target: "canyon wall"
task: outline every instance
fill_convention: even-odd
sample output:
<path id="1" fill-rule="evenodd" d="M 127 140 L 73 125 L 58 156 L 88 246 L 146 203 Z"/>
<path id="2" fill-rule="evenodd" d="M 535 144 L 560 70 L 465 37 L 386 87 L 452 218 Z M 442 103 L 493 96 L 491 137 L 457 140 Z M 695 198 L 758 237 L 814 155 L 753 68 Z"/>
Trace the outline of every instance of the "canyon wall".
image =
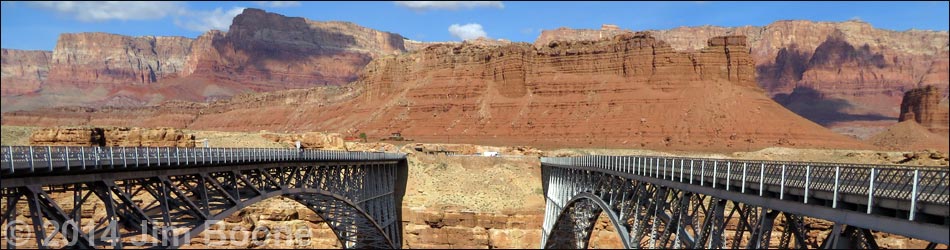
<path id="1" fill-rule="evenodd" d="M 2 83 L 0 90 L 0 96 L 17 95 L 31 93 L 37 91 L 42 87 L 42 83 L 46 81 L 50 70 L 49 65 L 52 54 L 48 51 L 31 51 L 8 49 L 2 49 L 2 56 L 0 56 L 0 80 Z"/>
<path id="2" fill-rule="evenodd" d="M 870 24 L 859 21 L 835 22 L 789 21 L 778 21 L 765 26 L 720 27 L 714 26 L 683 27 L 666 30 L 651 30 L 657 38 L 668 42 L 675 50 L 694 51 L 704 48 L 706 40 L 712 37 L 726 35 L 746 35 L 749 52 L 756 64 L 756 79 L 759 85 L 784 106 L 796 113 L 828 127 L 845 126 L 867 126 L 878 127 L 890 125 L 899 114 L 899 105 L 904 92 L 916 87 L 926 85 L 936 85 L 946 97 L 948 82 L 948 33 L 944 31 L 923 31 L 919 30 L 895 31 L 873 28 Z M 603 39 L 611 35 L 631 32 L 617 29 L 585 30 L 562 29 L 543 31 L 535 43 L 535 47 L 542 47 L 558 40 L 574 41 Z M 822 99 L 798 98 L 788 98 L 793 95 L 800 97 L 814 94 Z M 866 137 L 869 133 L 851 133 L 859 137 Z"/>
<path id="3" fill-rule="evenodd" d="M 47 107 L 54 103 L 58 106 L 134 106 L 155 105 L 168 100 L 182 100 L 202 102 L 225 98 L 244 92 L 269 91 L 329 85 L 339 85 L 355 80 L 358 72 L 372 59 L 380 56 L 397 54 L 405 52 L 404 38 L 400 35 L 371 29 L 347 22 L 318 22 L 296 17 L 288 17 L 255 9 L 247 9 L 235 17 L 228 32 L 209 31 L 196 38 L 148 36 L 134 37 L 103 33 L 89 33 L 61 34 L 54 51 L 35 51 L 3 50 L 3 111 L 28 110 Z"/>
<path id="4" fill-rule="evenodd" d="M 437 44 L 406 54 L 381 57 L 369 63 L 352 85 L 242 95 L 204 105 L 199 104 L 142 108 L 132 112 L 115 109 L 84 113 L 60 112 L 52 117 L 38 112 L 4 113 L 3 124 L 28 124 L 67 123 L 77 125 L 149 126 L 145 120 L 160 116 L 181 117 L 177 119 L 153 119 L 156 123 L 168 124 L 168 120 L 191 129 L 231 131 L 328 131 L 344 133 L 348 136 L 365 133 L 374 138 L 383 138 L 396 131 L 411 139 L 503 145 L 627 147 L 730 150 L 748 149 L 771 146 L 863 148 L 867 145 L 833 133 L 790 112 L 770 99 L 756 83 L 754 63 L 748 52 L 747 39 L 740 36 L 715 37 L 708 40 L 705 48 L 691 52 L 679 51 L 646 33 L 618 35 L 608 40 L 568 42 L 559 41 L 540 48 L 523 43 L 480 43 L 472 40 L 459 44 Z"/>
<path id="5" fill-rule="evenodd" d="M 207 102 L 226 99 L 241 93 L 337 85 L 366 78 L 360 76 L 365 67 L 409 67 L 405 65 L 369 65 L 370 61 L 378 58 L 384 61 L 408 60 L 400 55 L 410 51 L 429 53 L 459 47 L 459 53 L 472 46 L 503 47 L 513 53 L 531 54 L 560 49 L 548 46 L 564 46 L 566 42 L 591 44 L 595 41 L 609 41 L 618 35 L 635 33 L 607 24 L 599 30 L 578 30 L 563 28 L 542 32 L 532 48 L 501 40 L 480 39 L 466 42 L 467 47 L 458 42 L 419 42 L 406 39 L 399 35 L 370 29 L 346 22 L 319 22 L 250 9 L 235 17 L 229 32 L 209 31 L 195 39 L 176 37 L 130 37 L 100 33 L 63 34 L 53 52 L 3 50 L 2 111 L 35 110 L 51 106 L 128 107 L 155 105 L 172 100 Z M 946 97 L 950 51 L 947 32 L 911 30 L 899 32 L 874 28 L 861 21 L 838 22 L 779 21 L 762 27 L 748 26 L 730 28 L 711 26 L 689 27 L 651 31 L 653 37 L 664 41 L 672 51 L 703 54 L 711 37 L 739 34 L 746 37 L 741 49 L 747 50 L 743 58 L 755 63 L 750 68 L 725 73 L 749 77 L 778 103 L 804 117 L 841 133 L 863 138 L 895 122 L 903 92 L 918 86 L 936 85 Z M 475 86 L 442 96 L 464 96 L 500 88 L 502 98 L 517 98 L 523 92 L 523 80 L 514 79 L 523 66 L 512 62 L 523 61 L 530 65 L 539 56 L 506 56 L 498 55 L 476 55 L 502 57 L 506 60 L 460 60 L 459 63 L 491 63 L 492 70 L 480 70 L 479 81 L 491 74 L 491 82 L 504 82 L 485 89 Z M 600 54 L 622 55 L 615 51 L 589 51 L 575 66 L 564 63 L 551 69 L 525 72 L 525 79 L 538 79 L 531 74 L 565 75 L 551 70 L 584 70 L 593 75 L 614 70 L 585 64 L 630 69 L 632 65 L 616 66 L 609 63 L 589 63 L 587 59 L 600 60 Z M 634 79 L 636 72 L 620 71 L 623 80 Z M 410 69 L 390 69 L 387 74 L 406 73 Z M 456 72 L 450 78 L 477 76 Z M 414 60 L 427 61 L 426 66 L 438 66 L 416 55 Z M 387 87 L 365 89 L 369 91 L 388 91 Z M 582 51 L 559 51 L 568 56 Z M 627 59 L 610 58 L 618 63 Z M 432 78 L 437 81 L 449 78 Z"/>
<path id="6" fill-rule="evenodd" d="M 103 86 L 111 88 L 127 85 L 137 85 L 150 84 L 168 78 L 181 76 L 182 70 L 185 66 L 185 57 L 190 51 L 193 39 L 181 37 L 159 37 L 151 36 L 133 37 L 104 33 L 67 33 L 60 36 L 53 51 L 48 82 L 59 84 L 68 84 L 87 89 Z"/>

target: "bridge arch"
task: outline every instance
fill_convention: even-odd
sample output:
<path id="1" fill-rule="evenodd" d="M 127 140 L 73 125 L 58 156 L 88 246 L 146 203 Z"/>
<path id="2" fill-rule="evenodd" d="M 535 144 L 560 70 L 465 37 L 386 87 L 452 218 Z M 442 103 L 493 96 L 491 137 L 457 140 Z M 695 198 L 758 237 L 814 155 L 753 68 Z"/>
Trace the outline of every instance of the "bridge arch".
<path id="1" fill-rule="evenodd" d="M 874 232 L 886 232 L 929 241 L 927 248 L 931 249 L 947 242 L 946 192 L 929 190 L 946 190 L 948 174 L 946 169 L 866 165 L 855 166 L 832 163 L 751 161 L 693 158 L 638 156 L 585 156 L 564 158 L 542 158 L 542 176 L 546 200 L 546 213 L 541 243 L 544 248 L 587 248 L 594 222 L 603 210 L 618 230 L 626 248 L 787 248 L 792 247 L 853 248 L 878 249 Z M 833 225 L 826 236 L 816 237 L 814 233 L 829 229 L 808 227 L 804 222 L 807 218 L 824 220 Z M 918 190 L 909 192 L 897 192 L 893 190 Z M 913 203 L 929 209 L 914 208 Z"/>
<path id="2" fill-rule="evenodd" d="M 86 248 L 109 245 L 117 246 L 141 243 L 153 247 L 177 247 L 209 228 L 215 222 L 223 219 L 246 207 L 272 197 L 285 196 L 307 207 L 324 220 L 345 248 L 401 248 L 401 230 L 398 208 L 405 193 L 407 161 L 404 154 L 283 149 L 185 148 L 100 148 L 78 147 L 3 147 L 0 188 L 5 195 L 1 198 L 8 209 L 23 203 L 29 204 L 28 218 L 33 218 L 25 227 L 32 226 L 37 248 L 63 244 L 69 247 Z M 82 206 L 87 202 L 102 204 L 104 217 L 92 220 L 81 217 Z M 18 210 L 5 209 L 0 214 L 0 223 L 14 221 Z M 151 234 L 150 240 L 127 242 L 128 237 L 137 237 Z M 62 226 L 51 230 L 41 225 L 47 222 Z M 23 243 L 13 237 L 5 237 L 7 244 Z M 72 193 L 72 199 L 64 198 L 67 193 Z M 80 226 L 93 223 L 93 228 Z"/>
<path id="3" fill-rule="evenodd" d="M 603 199 L 589 192 L 582 192 L 577 194 L 569 200 L 567 204 L 558 214 L 557 219 L 551 231 L 546 236 L 547 240 L 544 248 L 549 249 L 586 249 L 589 245 L 591 233 L 593 232 L 594 225 L 602 212 L 607 215 L 626 250 L 631 248 L 629 235 L 625 233 L 626 224 L 621 221 L 619 217 Z"/>
<path id="4" fill-rule="evenodd" d="M 344 248 L 395 248 L 396 246 L 387 234 L 369 214 L 352 201 L 342 196 L 324 190 L 309 188 L 291 188 L 283 190 L 268 192 L 241 202 L 210 217 L 205 221 L 220 221 L 245 208 L 267 199 L 280 196 L 289 198 L 305 206 L 314 212 L 326 222 Z M 210 224 L 201 222 L 184 234 L 179 236 L 177 242 L 185 242 L 205 231 Z"/>

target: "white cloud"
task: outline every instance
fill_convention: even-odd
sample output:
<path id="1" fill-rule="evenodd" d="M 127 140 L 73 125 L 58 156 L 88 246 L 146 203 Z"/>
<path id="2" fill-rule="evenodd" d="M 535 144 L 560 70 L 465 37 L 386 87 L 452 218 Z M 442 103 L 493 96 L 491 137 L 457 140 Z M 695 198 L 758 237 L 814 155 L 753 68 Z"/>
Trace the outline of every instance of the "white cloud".
<path id="1" fill-rule="evenodd" d="M 297 7 L 301 5 L 299 1 L 254 1 L 255 4 L 266 7 L 278 8 L 291 7 Z"/>
<path id="2" fill-rule="evenodd" d="M 174 24 L 185 29 L 202 32 L 212 29 L 227 30 L 235 16 L 243 12 L 244 7 L 236 7 L 226 10 L 219 8 L 207 11 L 190 9 L 178 2 L 121 2 L 117 1 L 95 2 L 63 1 L 61 2 L 29 2 L 28 6 L 52 11 L 63 14 L 80 21 L 87 22 L 118 20 L 148 20 L 161 19 L 169 16 L 174 17 Z M 264 2 L 272 6 L 292 6 L 299 5 L 299 2 L 291 1 Z"/>
<path id="3" fill-rule="evenodd" d="M 78 20 L 88 22 L 95 21 L 118 20 L 143 20 L 160 19 L 170 15 L 178 15 L 186 10 L 179 3 L 173 2 L 134 2 L 116 1 L 94 2 L 68 1 L 59 1 L 57 2 L 29 2 L 30 6 L 54 11 L 59 13 L 68 15 Z"/>
<path id="4" fill-rule="evenodd" d="M 243 7 L 235 7 L 225 11 L 219 7 L 212 11 L 190 11 L 184 14 L 184 20 L 176 18 L 175 23 L 178 26 L 190 30 L 201 32 L 213 29 L 227 31 L 235 16 L 242 13 L 245 8 Z"/>
<path id="5" fill-rule="evenodd" d="M 500 1 L 395 1 L 396 5 L 408 8 L 417 11 L 422 11 L 439 9 L 456 10 L 464 8 L 469 9 L 484 7 L 503 9 L 505 5 Z"/>
<path id="6" fill-rule="evenodd" d="M 483 29 L 481 25 L 477 23 L 470 23 L 465 25 L 453 24 L 447 28 L 451 35 L 455 37 L 463 40 L 467 40 L 476 39 L 480 37 L 487 37 L 487 33 Z"/>

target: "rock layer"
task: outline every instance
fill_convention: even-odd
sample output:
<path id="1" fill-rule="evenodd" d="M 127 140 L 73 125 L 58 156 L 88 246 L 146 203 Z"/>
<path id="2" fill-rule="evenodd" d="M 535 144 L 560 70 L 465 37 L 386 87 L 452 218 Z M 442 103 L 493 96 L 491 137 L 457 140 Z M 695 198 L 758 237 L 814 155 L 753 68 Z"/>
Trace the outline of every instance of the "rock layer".
<path id="1" fill-rule="evenodd" d="M 247 9 L 235 18 L 228 32 L 211 30 L 196 38 L 150 36 L 134 37 L 103 33 L 61 34 L 53 52 L 3 50 L 3 110 L 30 110 L 45 107 L 51 102 L 61 106 L 132 106 L 155 105 L 167 100 L 209 101 L 229 97 L 242 92 L 271 91 L 329 85 L 339 85 L 355 80 L 358 73 L 372 58 L 406 52 L 403 36 L 375 30 L 347 22 L 319 22 L 271 13 L 256 9 Z M 26 93 L 35 95 L 19 96 Z"/>
<path id="2" fill-rule="evenodd" d="M 49 72 L 49 64 L 52 54 L 48 51 L 30 51 L 7 49 L 2 49 L 2 56 L 0 56 L 0 70 L 2 70 L 2 75 L 0 75 L 0 87 L 0 95 L 7 96 L 26 94 L 38 91 L 46 80 Z"/>
<path id="3" fill-rule="evenodd" d="M 950 111 L 944 100 L 938 88 L 931 85 L 921 88 L 913 89 L 905 93 L 904 97 L 900 106 L 901 112 L 899 118 L 899 122 L 908 121 L 914 121 L 920 124 L 933 133 L 945 136 L 950 136 L 948 129 Z"/>
<path id="4" fill-rule="evenodd" d="M 756 80 L 772 96 L 783 98 L 797 89 L 808 88 L 820 93 L 827 99 L 782 103 L 798 114 L 829 127 L 844 126 L 853 126 L 851 121 L 888 121 L 875 123 L 870 126 L 887 126 L 899 113 L 898 106 L 903 92 L 916 87 L 926 85 L 936 85 L 946 97 L 949 79 L 948 74 L 948 33 L 944 31 L 932 31 L 910 30 L 901 32 L 874 28 L 868 23 L 857 21 L 840 22 L 778 21 L 763 27 L 747 26 L 729 28 L 713 26 L 687 27 L 652 31 L 656 37 L 667 42 L 676 50 L 693 51 L 703 49 L 708 38 L 725 35 L 745 35 L 751 56 L 756 63 Z M 542 47 L 559 40 L 566 41 L 597 40 L 615 34 L 632 33 L 628 31 L 610 29 L 592 30 L 557 29 L 543 32 L 535 42 L 535 47 Z M 804 108 L 800 106 L 815 106 L 815 108 Z"/>
<path id="5" fill-rule="evenodd" d="M 195 129 L 234 131 L 360 131 L 378 139 L 396 131 L 411 139 L 488 144 L 528 144 L 536 146 L 594 146 L 737 150 L 779 145 L 802 147 L 866 147 L 859 142 L 835 134 L 788 111 L 768 98 L 756 84 L 754 62 L 749 55 L 745 38 L 738 36 L 716 37 L 707 41 L 707 47 L 695 52 L 679 52 L 647 33 L 620 35 L 604 41 L 556 42 L 540 48 L 521 43 L 503 45 L 470 43 L 433 45 L 409 54 L 379 58 L 369 64 L 355 83 L 346 87 L 322 88 L 245 95 L 204 105 L 190 105 L 195 109 L 150 108 L 152 116 L 118 110 L 85 114 L 62 112 L 56 115 L 58 122 L 110 125 L 141 122 L 131 117 L 152 117 L 156 114 L 190 117 L 194 120 L 180 119 L 182 126 Z M 4 115 L 4 124 L 42 124 L 48 116 L 28 111 Z"/>
<path id="6" fill-rule="evenodd" d="M 186 134 L 182 130 L 171 128 L 152 128 L 154 129 L 131 127 L 120 127 L 100 128 L 96 127 L 72 128 L 60 128 L 45 128 L 34 131 L 30 138 L 30 145 L 41 146 L 98 146 L 121 147 L 195 147 L 195 141 L 194 135 Z"/>
<path id="7" fill-rule="evenodd" d="M 45 128 L 34 131 L 30 138 L 30 145 L 43 146 L 101 146 L 104 142 L 103 129 L 99 128 Z"/>

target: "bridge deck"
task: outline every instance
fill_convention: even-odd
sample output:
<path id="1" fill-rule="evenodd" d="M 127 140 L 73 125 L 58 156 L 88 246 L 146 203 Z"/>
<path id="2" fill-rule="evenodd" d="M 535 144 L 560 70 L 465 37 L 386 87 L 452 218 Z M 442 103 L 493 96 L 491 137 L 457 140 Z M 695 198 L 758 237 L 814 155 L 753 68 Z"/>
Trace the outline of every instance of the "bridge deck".
<path id="1" fill-rule="evenodd" d="M 15 176 L 31 176 L 54 175 L 77 172 L 91 172 L 103 170 L 113 170 L 132 171 L 158 168 L 198 166 L 245 163 L 259 163 L 297 161 L 351 161 L 396 160 L 404 158 L 404 154 L 376 152 L 362 152 L 265 148 L 184 148 L 162 147 L 85 147 L 51 146 L 4 146 L 2 150 L 2 160 L 0 160 L 0 174 L 5 178 Z"/>

